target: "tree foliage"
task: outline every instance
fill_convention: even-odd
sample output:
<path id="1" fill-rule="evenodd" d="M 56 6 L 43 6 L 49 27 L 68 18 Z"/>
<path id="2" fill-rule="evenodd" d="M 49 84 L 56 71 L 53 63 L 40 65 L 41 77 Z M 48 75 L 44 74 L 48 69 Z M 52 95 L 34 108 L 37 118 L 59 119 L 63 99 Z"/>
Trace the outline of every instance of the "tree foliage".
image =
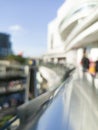
<path id="1" fill-rule="evenodd" d="M 22 64 L 26 64 L 27 60 L 27 59 L 19 55 L 10 55 L 6 57 L 6 59 L 12 62 L 14 61 L 19 63 Z"/>

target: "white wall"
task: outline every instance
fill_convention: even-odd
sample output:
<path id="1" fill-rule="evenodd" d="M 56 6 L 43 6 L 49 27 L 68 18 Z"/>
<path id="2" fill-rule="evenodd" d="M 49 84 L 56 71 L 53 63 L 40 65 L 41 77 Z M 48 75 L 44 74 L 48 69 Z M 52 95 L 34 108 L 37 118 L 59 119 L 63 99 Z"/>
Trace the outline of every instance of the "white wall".
<path id="1" fill-rule="evenodd" d="M 77 66 L 77 50 L 73 50 L 67 53 L 66 54 L 66 62 L 70 64 L 72 64 L 76 66 Z"/>
<path id="2" fill-rule="evenodd" d="M 64 51 L 64 44 L 61 39 L 58 29 L 58 20 L 56 19 L 52 21 L 48 26 L 48 52 L 50 53 L 54 52 L 53 53 L 61 52 Z M 53 42 L 53 46 L 52 44 L 53 48 L 51 48 L 51 47 L 51 41 Z"/>

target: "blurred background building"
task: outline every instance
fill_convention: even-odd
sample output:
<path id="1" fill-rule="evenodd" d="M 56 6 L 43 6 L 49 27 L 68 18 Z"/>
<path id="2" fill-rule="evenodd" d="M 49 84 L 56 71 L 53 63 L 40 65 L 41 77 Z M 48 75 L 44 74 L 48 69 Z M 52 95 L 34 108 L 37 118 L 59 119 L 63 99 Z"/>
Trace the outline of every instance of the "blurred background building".
<path id="1" fill-rule="evenodd" d="M 5 33 L 0 33 L 0 55 L 1 59 L 3 57 L 9 56 L 7 55 L 12 54 L 12 45 L 10 39 L 10 35 L 9 35 Z"/>

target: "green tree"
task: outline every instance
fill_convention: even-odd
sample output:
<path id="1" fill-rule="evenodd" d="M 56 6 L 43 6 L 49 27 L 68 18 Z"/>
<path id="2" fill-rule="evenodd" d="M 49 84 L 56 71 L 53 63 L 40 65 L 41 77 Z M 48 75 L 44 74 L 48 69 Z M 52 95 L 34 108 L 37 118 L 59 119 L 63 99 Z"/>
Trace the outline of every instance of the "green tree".
<path id="1" fill-rule="evenodd" d="M 22 64 L 26 64 L 27 60 L 27 58 L 25 58 L 19 55 L 10 55 L 6 57 L 6 59 L 12 62 L 14 61 L 19 63 Z"/>

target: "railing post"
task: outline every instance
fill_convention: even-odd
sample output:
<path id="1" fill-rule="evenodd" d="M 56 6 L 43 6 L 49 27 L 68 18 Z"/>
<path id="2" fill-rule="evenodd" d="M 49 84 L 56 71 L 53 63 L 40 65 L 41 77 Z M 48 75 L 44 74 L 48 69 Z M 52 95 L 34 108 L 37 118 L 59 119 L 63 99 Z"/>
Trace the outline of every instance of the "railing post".
<path id="1" fill-rule="evenodd" d="M 34 98 L 38 96 L 37 83 L 36 79 L 36 75 L 37 67 L 35 66 L 31 66 L 30 69 L 30 86 L 29 90 L 31 94 Z"/>
<path id="2" fill-rule="evenodd" d="M 25 102 L 28 102 L 29 98 L 29 92 L 30 80 L 30 75 L 29 66 L 28 65 L 26 66 L 25 67 L 26 80 L 25 91 Z"/>

